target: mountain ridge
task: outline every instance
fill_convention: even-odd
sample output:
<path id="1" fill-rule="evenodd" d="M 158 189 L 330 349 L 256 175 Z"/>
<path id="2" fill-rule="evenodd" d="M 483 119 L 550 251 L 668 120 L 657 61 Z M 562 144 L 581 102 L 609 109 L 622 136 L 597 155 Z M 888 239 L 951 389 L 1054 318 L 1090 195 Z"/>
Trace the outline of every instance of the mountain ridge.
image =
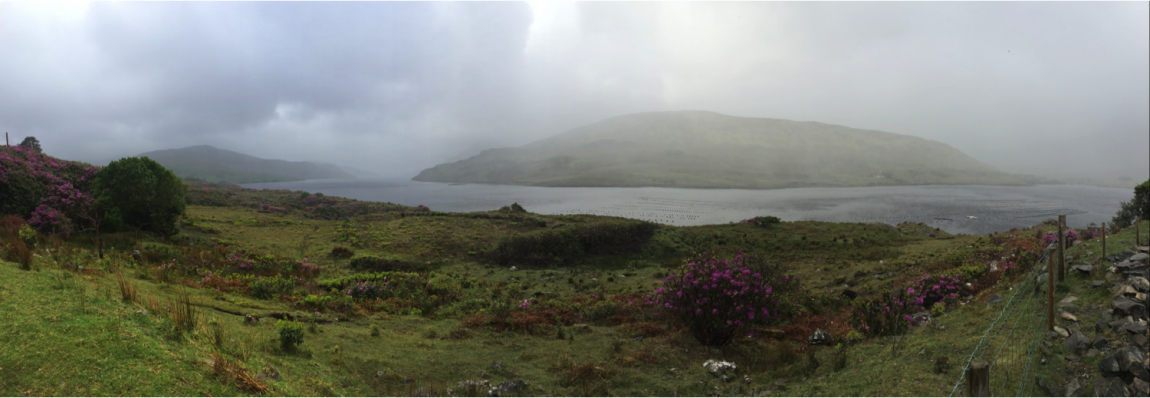
<path id="1" fill-rule="evenodd" d="M 553 186 L 589 186 L 771 189 L 788 187 L 960 184 L 1025 185 L 1024 179 L 999 171 L 943 143 L 907 135 L 814 122 L 801 122 L 782 119 L 738 117 L 706 111 L 675 111 L 628 114 L 607 119 L 518 147 L 487 149 L 470 158 L 425 169 L 412 179 L 418 181 Z"/>
<path id="2" fill-rule="evenodd" d="M 247 183 L 287 181 L 334 178 L 355 178 L 355 176 L 335 165 L 324 163 L 301 161 L 290 161 L 275 159 L 265 159 L 229 150 L 217 148 L 209 145 L 198 145 L 187 147 L 146 152 L 139 155 L 148 157 L 173 171 L 178 177 L 204 180 L 212 182 Z"/>

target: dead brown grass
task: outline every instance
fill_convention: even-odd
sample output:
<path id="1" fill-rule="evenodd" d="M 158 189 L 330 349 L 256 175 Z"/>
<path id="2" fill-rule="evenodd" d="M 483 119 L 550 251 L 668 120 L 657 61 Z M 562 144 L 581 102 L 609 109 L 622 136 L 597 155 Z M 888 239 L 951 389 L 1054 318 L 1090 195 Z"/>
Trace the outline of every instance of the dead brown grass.
<path id="1" fill-rule="evenodd" d="M 198 321 L 197 314 L 187 289 L 183 288 L 177 296 L 176 302 L 172 305 L 171 316 L 177 328 L 186 331 L 194 330 Z"/>
<path id="2" fill-rule="evenodd" d="M 230 360 L 224 355 L 212 353 L 212 368 L 215 374 L 219 376 L 221 381 L 224 385 L 232 385 L 244 392 L 255 394 L 263 394 L 268 392 L 268 387 L 260 383 L 259 379 L 251 374 L 250 370 L 238 363 Z"/>
<path id="3" fill-rule="evenodd" d="M 137 302 L 137 293 L 136 286 L 131 281 L 125 280 L 119 268 L 117 267 L 114 272 L 120 289 L 121 295 L 123 300 L 127 300 L 133 302 Z"/>

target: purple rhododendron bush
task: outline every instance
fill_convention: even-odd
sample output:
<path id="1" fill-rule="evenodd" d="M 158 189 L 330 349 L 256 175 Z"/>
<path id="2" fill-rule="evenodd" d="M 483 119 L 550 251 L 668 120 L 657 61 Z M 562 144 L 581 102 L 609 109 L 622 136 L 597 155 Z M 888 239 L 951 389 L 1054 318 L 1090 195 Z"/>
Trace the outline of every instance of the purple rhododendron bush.
<path id="1" fill-rule="evenodd" d="M 755 325 L 766 325 L 788 318 L 799 303 L 795 295 L 799 290 L 798 278 L 784 275 L 781 266 L 768 264 L 757 256 L 740 253 L 731 258 L 723 258 L 703 253 L 700 257 L 690 260 L 663 280 L 663 286 L 654 291 L 648 298 L 648 305 L 654 305 L 672 313 L 685 324 L 697 340 L 704 345 L 723 345 L 728 343 L 737 335 Z"/>
<path id="2" fill-rule="evenodd" d="M 28 219 L 29 224 L 44 234 L 66 234 L 74 230 L 88 213 L 94 200 L 91 191 L 91 185 L 94 177 L 101 168 L 84 163 L 57 159 L 23 146 L 0 147 L 0 214 L 13 214 Z"/>

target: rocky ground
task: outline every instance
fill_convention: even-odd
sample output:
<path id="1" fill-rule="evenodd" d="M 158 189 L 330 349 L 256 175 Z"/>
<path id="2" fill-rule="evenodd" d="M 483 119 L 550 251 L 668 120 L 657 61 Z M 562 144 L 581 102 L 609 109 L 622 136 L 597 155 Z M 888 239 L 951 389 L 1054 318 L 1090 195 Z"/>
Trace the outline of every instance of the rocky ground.
<path id="1" fill-rule="evenodd" d="M 1148 324 L 1147 297 L 1150 293 L 1150 282 L 1147 273 L 1150 256 L 1146 252 L 1134 253 L 1128 252 L 1109 256 L 1105 259 L 1115 264 L 1108 269 L 1105 279 L 1090 280 L 1089 286 L 1094 289 L 1109 289 L 1108 301 L 1080 300 L 1070 295 L 1060 301 L 1056 313 L 1064 327 L 1056 325 L 1041 345 L 1041 364 L 1064 365 L 1064 383 L 1055 383 L 1039 377 L 1035 382 L 1053 396 L 1150 397 L 1150 347 L 1147 335 Z M 1071 272 L 1091 272 L 1090 265 L 1080 264 L 1071 268 Z"/>

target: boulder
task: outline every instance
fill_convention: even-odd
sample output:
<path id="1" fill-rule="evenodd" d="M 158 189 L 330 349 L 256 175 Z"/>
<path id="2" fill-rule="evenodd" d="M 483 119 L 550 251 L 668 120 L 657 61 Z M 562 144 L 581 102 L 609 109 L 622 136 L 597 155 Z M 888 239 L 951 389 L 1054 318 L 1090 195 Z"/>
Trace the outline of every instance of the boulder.
<path id="1" fill-rule="evenodd" d="M 1138 262 L 1147 263 L 1150 258 L 1150 254 L 1144 253 L 1138 253 L 1134 254 L 1128 258 L 1128 261 L 1134 262 Z"/>
<path id="2" fill-rule="evenodd" d="M 1106 347 L 1109 342 L 1107 338 L 1106 338 L 1100 334 L 1096 334 L 1096 336 L 1093 341 L 1091 345 L 1094 348 L 1102 349 L 1102 348 Z"/>
<path id="3" fill-rule="evenodd" d="M 1124 380 L 1130 380 L 1134 377 L 1142 378 L 1144 380 L 1150 379 L 1150 375 L 1147 375 L 1147 370 L 1144 366 L 1145 357 L 1137 347 L 1128 346 L 1119 349 L 1110 355 L 1103 358 L 1099 361 L 1099 368 L 1105 377 L 1120 377 Z"/>
<path id="4" fill-rule="evenodd" d="M 1003 296 L 999 294 L 994 294 L 989 297 L 987 301 L 988 304 L 995 304 L 1003 301 Z"/>
<path id="5" fill-rule="evenodd" d="M 1095 396 L 1104 397 L 1126 397 L 1130 396 L 1129 393 L 1121 379 L 1114 377 L 1116 378 L 1111 378 L 1105 379 L 1096 384 L 1094 394 Z"/>
<path id="6" fill-rule="evenodd" d="M 1080 384 L 1077 378 L 1073 378 L 1068 382 L 1066 383 L 1064 391 L 1066 397 L 1077 397 L 1083 388 Z"/>
<path id="7" fill-rule="evenodd" d="M 1092 271 L 1093 267 L 1092 265 L 1078 265 L 1076 266 L 1071 267 L 1071 271 L 1076 271 L 1081 272 L 1084 274 L 1088 274 Z"/>
<path id="8" fill-rule="evenodd" d="M 1131 386 L 1133 390 L 1135 396 L 1146 397 L 1150 396 L 1150 383 L 1139 378 L 1135 378 Z"/>
<path id="9" fill-rule="evenodd" d="M 1124 330 L 1129 333 L 1137 335 L 1144 335 L 1147 330 L 1147 326 L 1143 325 L 1139 323 L 1131 323 L 1124 326 Z"/>
<path id="10" fill-rule="evenodd" d="M 1091 348 L 1089 349 L 1088 349 L 1084 355 L 1087 358 L 1092 358 L 1100 354 L 1100 353 L 1097 349 Z"/>
<path id="11" fill-rule="evenodd" d="M 1097 288 L 1104 286 L 1105 282 L 1104 280 L 1092 280 L 1091 285 L 1092 287 Z"/>
<path id="12" fill-rule="evenodd" d="M 1127 280 L 1136 291 L 1145 293 L 1150 292 L 1150 281 L 1143 277 L 1139 276 L 1130 276 Z"/>
<path id="13" fill-rule="evenodd" d="M 1080 354 L 1086 351 L 1091 346 L 1091 341 L 1084 335 L 1080 332 L 1076 332 L 1063 341 L 1063 347 L 1073 354 Z"/>
<path id="14" fill-rule="evenodd" d="M 1136 334 L 1131 337 L 1131 342 L 1145 350 L 1149 348 L 1147 342 L 1148 344 L 1148 337 L 1144 334 Z"/>
<path id="15" fill-rule="evenodd" d="M 1137 318 L 1142 318 L 1145 311 L 1145 306 L 1142 304 L 1129 299 L 1124 296 L 1113 298 L 1112 306 L 1116 311 L 1116 313 L 1120 315 L 1131 316 Z"/>
<path id="16" fill-rule="evenodd" d="M 818 327 L 815 332 L 810 336 L 809 335 L 808 341 L 810 345 L 830 345 L 833 341 L 830 334 Z"/>

